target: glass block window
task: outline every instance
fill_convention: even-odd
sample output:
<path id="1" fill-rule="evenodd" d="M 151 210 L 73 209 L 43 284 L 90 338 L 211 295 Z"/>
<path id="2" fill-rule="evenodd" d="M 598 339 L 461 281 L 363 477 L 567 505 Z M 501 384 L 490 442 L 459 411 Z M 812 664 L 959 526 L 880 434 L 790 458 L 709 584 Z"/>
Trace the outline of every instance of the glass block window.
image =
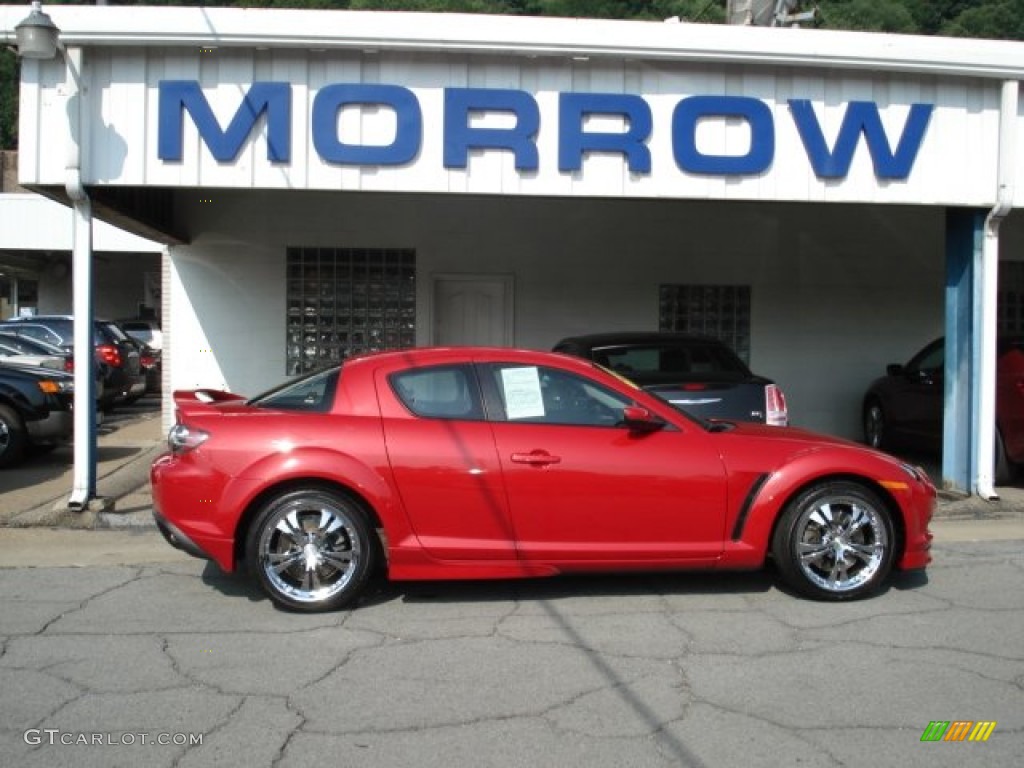
<path id="1" fill-rule="evenodd" d="M 416 309 L 415 284 L 415 251 L 410 249 L 360 249 L 291 247 L 287 249 L 287 267 L 286 373 L 294 375 L 339 362 L 352 355 L 366 352 L 414 347 L 415 343 Z"/>
<path id="2" fill-rule="evenodd" d="M 750 364 L 750 337 L 751 291 L 750 286 L 728 286 L 682 285 L 660 285 L 659 292 L 659 330 L 689 333 L 717 338 L 730 346 L 745 363 Z"/>

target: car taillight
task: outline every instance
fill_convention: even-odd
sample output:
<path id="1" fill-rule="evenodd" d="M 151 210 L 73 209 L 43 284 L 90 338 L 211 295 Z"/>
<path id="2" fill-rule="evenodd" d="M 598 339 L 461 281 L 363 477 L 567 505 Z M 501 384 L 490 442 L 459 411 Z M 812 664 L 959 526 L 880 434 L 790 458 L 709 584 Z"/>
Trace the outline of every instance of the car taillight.
<path id="1" fill-rule="evenodd" d="M 156 363 L 156 359 L 154 355 L 145 353 L 142 353 L 140 359 L 140 363 L 143 368 L 150 368 L 154 367 Z"/>
<path id="2" fill-rule="evenodd" d="M 116 346 L 104 344 L 96 348 L 97 357 L 103 362 L 114 367 L 121 367 L 122 363 L 122 359 L 120 351 Z"/>
<path id="3" fill-rule="evenodd" d="M 209 433 L 199 429 L 191 428 L 183 423 L 179 423 L 170 429 L 167 442 L 170 449 L 173 453 L 179 454 L 188 452 L 197 448 L 208 439 Z"/>
<path id="4" fill-rule="evenodd" d="M 770 384 L 765 386 L 766 410 L 766 424 L 776 426 L 788 426 L 788 411 L 784 394 L 780 388 L 774 384 Z"/>
<path id="5" fill-rule="evenodd" d="M 64 363 L 63 367 L 66 372 L 73 373 L 74 371 L 74 365 L 73 358 L 69 357 L 64 358 Z"/>

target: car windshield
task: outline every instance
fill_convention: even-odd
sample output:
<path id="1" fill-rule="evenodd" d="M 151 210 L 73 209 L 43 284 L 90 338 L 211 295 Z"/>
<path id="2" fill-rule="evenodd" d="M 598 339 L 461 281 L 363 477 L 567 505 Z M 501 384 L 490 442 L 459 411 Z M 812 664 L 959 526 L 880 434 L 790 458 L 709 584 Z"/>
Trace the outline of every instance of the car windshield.
<path id="1" fill-rule="evenodd" d="M 249 400 L 248 405 L 262 408 L 299 411 L 327 412 L 331 408 L 341 371 L 340 366 L 318 371 L 286 382 Z"/>
<path id="2" fill-rule="evenodd" d="M 725 346 L 702 343 L 684 345 L 668 343 L 652 343 L 652 344 L 597 348 L 593 354 L 595 360 L 607 368 L 627 376 L 638 374 L 656 375 L 668 378 L 726 374 L 732 376 L 747 376 L 749 372 L 741 360 Z"/>
<path id="3" fill-rule="evenodd" d="M 46 355 L 53 355 L 62 356 L 66 353 L 60 348 L 44 342 L 26 337 L 22 337 L 5 334 L 0 334 L 0 342 L 6 347 L 15 350 L 21 354 Z"/>
<path id="4" fill-rule="evenodd" d="M 113 341 L 122 342 L 129 339 L 127 335 L 116 323 L 108 322 L 101 322 L 103 323 L 98 323 L 111 338 Z"/>

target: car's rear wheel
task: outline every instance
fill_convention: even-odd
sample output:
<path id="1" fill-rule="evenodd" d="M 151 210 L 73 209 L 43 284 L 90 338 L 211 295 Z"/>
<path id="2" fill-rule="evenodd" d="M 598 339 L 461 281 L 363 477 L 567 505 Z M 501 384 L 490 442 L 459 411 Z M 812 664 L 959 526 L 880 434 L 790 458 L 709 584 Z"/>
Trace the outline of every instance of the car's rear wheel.
<path id="1" fill-rule="evenodd" d="M 836 481 L 820 483 L 804 491 L 786 506 L 773 537 L 772 554 L 786 583 L 795 590 L 817 599 L 842 600 L 859 598 L 877 589 L 886 578 L 892 566 L 896 541 L 888 507 L 875 492 L 857 483 Z"/>
<path id="2" fill-rule="evenodd" d="M 350 498 L 334 491 L 312 488 L 284 493 L 265 503 L 247 533 L 246 557 L 251 571 L 268 596 L 280 606 L 297 611 L 312 612 L 338 609 L 352 602 L 361 594 L 374 568 L 378 550 L 375 533 L 363 508 Z"/>
<path id="3" fill-rule="evenodd" d="M 877 449 L 885 449 L 887 440 L 885 414 L 880 401 L 872 400 L 865 405 L 863 418 L 864 436 L 868 446 Z"/>
<path id="4" fill-rule="evenodd" d="M 12 466 L 18 463 L 24 457 L 27 445 L 27 436 L 25 426 L 18 413 L 6 405 L 0 405 L 0 468 Z"/>

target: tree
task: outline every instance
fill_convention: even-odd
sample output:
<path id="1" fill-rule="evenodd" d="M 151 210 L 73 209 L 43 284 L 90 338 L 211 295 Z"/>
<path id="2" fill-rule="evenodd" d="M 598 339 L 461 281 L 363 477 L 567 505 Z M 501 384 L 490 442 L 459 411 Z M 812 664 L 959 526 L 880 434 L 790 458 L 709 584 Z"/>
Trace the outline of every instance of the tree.
<path id="1" fill-rule="evenodd" d="M 918 31 L 919 27 L 905 0 L 834 0 L 830 2 L 822 2 L 819 7 L 820 17 L 819 25 L 827 28 L 913 34 Z"/>
<path id="2" fill-rule="evenodd" d="M 17 107 L 19 74 L 16 55 L 10 50 L 0 50 L 0 149 L 12 149 L 17 147 Z"/>

